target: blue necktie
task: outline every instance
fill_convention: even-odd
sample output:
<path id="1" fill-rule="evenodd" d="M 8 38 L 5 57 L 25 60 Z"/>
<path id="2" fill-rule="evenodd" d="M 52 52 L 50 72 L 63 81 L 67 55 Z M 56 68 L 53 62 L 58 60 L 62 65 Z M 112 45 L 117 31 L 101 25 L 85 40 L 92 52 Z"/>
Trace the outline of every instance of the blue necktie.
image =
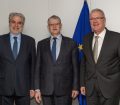
<path id="1" fill-rule="evenodd" d="M 17 56 L 18 43 L 17 42 L 17 37 L 14 37 L 14 41 L 13 48 L 13 53 L 15 60 Z"/>
<path id="2" fill-rule="evenodd" d="M 58 38 L 53 38 L 52 50 L 52 54 L 54 62 L 56 61 L 56 39 Z"/>

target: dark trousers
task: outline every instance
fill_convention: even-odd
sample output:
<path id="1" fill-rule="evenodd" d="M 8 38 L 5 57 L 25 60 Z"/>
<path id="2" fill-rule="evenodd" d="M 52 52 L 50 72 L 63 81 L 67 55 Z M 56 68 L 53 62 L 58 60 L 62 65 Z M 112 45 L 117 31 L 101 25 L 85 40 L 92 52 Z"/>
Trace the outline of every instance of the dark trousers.
<path id="1" fill-rule="evenodd" d="M 102 94 L 97 82 L 97 80 L 95 80 L 94 88 L 93 92 L 91 96 L 87 96 L 87 105 L 119 105 L 119 96 L 109 98 L 105 98 Z M 119 95 L 119 94 L 118 93 L 118 95 Z"/>
<path id="2" fill-rule="evenodd" d="M 30 96 L 2 96 L 2 105 L 30 105 Z"/>
<path id="3" fill-rule="evenodd" d="M 51 95 L 42 95 L 43 103 L 43 105 L 72 105 L 72 99 L 70 95 L 61 96 Z"/>

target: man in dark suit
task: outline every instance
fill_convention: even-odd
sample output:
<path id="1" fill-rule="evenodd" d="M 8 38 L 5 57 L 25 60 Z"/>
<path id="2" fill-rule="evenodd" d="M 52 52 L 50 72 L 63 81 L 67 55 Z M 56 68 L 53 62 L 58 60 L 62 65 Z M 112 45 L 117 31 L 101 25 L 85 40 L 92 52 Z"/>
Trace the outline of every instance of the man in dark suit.
<path id="1" fill-rule="evenodd" d="M 79 81 L 79 70 L 77 58 L 77 46 L 73 40 L 69 38 L 62 35 L 61 34 L 60 32 L 61 28 L 61 20 L 58 16 L 52 15 L 48 20 L 48 28 L 51 35 L 51 37 L 45 39 L 39 42 L 37 48 L 37 57 L 35 77 L 36 77 L 35 86 L 36 91 L 35 96 L 36 101 L 39 103 L 40 103 L 41 99 L 41 97 L 42 95 L 43 105 L 71 105 L 72 103 L 72 98 L 74 98 L 78 95 Z"/>
<path id="2" fill-rule="evenodd" d="M 87 105 L 117 105 L 119 104 L 119 100 L 120 82 L 120 34 L 116 32 L 110 31 L 109 30 L 105 28 L 106 19 L 104 13 L 101 9 L 95 9 L 91 11 L 90 17 L 90 21 L 93 32 L 89 34 L 84 37 L 83 46 L 84 57 L 83 58 L 81 62 L 80 77 L 81 75 L 81 86 L 80 91 L 81 89 L 81 94 L 85 95 L 86 93 L 87 99 Z"/>
<path id="3" fill-rule="evenodd" d="M 9 18 L 9 25 L 10 33 L 0 36 L 0 95 L 2 95 L 2 105 L 14 105 L 15 102 L 15 105 L 30 105 L 30 96 L 32 97 L 34 94 L 33 88 L 34 76 L 35 60 L 36 56 L 35 45 L 35 41 L 32 37 L 25 35 L 20 32 L 22 32 L 25 20 L 25 18 L 23 14 L 19 13 L 10 13 Z"/>

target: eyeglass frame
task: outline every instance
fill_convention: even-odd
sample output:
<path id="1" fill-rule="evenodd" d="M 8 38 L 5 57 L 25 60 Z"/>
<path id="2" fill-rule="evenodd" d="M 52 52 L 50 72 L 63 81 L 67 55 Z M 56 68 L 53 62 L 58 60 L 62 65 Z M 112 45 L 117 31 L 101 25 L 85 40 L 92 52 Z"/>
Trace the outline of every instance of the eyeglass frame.
<path id="1" fill-rule="evenodd" d="M 106 17 L 96 17 L 94 18 L 90 18 L 90 21 L 97 20 L 101 20 L 105 18 Z"/>

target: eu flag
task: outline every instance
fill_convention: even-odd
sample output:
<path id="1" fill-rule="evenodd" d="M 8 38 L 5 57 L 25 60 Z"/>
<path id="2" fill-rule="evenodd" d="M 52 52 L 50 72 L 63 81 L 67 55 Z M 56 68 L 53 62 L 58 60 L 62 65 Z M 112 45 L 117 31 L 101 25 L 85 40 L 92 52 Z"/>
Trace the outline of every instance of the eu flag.
<path id="1" fill-rule="evenodd" d="M 81 59 L 82 55 L 82 49 L 83 37 L 87 34 L 91 32 L 91 28 L 89 18 L 89 10 L 88 5 L 86 0 L 84 0 L 84 3 L 79 17 L 75 30 L 73 37 L 73 39 L 79 46 L 79 52 L 80 50 L 79 57 L 79 61 Z M 86 97 L 82 95 L 79 95 L 79 105 L 87 105 L 86 102 Z"/>

